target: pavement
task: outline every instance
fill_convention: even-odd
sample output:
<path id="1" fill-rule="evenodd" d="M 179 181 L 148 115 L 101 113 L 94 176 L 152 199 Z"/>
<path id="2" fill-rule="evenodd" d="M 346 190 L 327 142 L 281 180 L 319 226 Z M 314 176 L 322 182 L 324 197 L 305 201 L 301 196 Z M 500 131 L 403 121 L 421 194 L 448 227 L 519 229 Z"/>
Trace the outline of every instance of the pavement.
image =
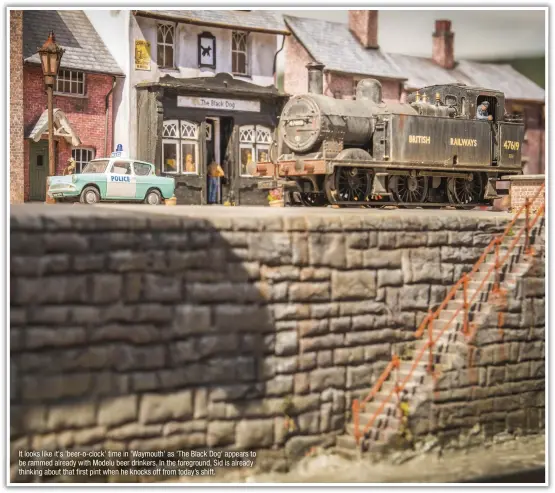
<path id="1" fill-rule="evenodd" d="M 397 216 L 408 217 L 461 217 L 482 219 L 487 218 L 511 219 L 512 215 L 507 212 L 474 209 L 470 210 L 435 209 L 426 208 L 412 209 L 354 208 L 312 207 L 280 207 L 242 206 L 232 207 L 217 205 L 195 206 L 197 205 L 153 206 L 144 204 L 104 203 L 95 205 L 69 204 L 61 204 L 28 203 L 24 204 L 11 205 L 11 214 L 43 214 L 48 208 L 48 214 L 55 214 L 77 216 L 83 216 L 90 215 L 93 210 L 95 215 L 112 215 L 124 212 L 133 214 L 142 213 L 189 217 L 208 218 L 219 217 L 268 217 L 347 216 L 360 216 L 393 217 Z"/>

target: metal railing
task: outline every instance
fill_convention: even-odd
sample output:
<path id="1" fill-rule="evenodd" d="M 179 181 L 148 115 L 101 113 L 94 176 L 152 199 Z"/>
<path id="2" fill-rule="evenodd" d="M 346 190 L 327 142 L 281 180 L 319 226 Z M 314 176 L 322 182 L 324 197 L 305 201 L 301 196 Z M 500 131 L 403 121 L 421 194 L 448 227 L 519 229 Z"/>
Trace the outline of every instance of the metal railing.
<path id="1" fill-rule="evenodd" d="M 434 311 L 430 311 L 416 330 L 415 335 L 417 339 L 422 337 L 427 326 L 428 329 L 428 340 L 422 347 L 414 359 L 410 370 L 401 383 L 397 382 L 373 414 L 362 431 L 360 429 L 360 414 L 368 402 L 376 397 L 382 386 L 393 370 L 400 367 L 400 358 L 394 354 L 391 360 L 369 393 L 360 403 L 358 399 L 353 400 L 352 408 L 355 440 L 358 445 L 362 436 L 365 436 L 394 395 L 398 396 L 396 402 L 400 402 L 399 395 L 405 388 L 426 351 L 428 351 L 428 362 L 427 369 L 437 382 L 438 374 L 434 371 L 433 356 L 433 350 L 437 342 L 450 327 L 453 322 L 463 310 L 463 333 L 468 343 L 472 341 L 477 330 L 477 326 L 469 323 L 469 310 L 489 279 L 492 273 L 495 272 L 493 292 L 497 292 L 499 288 L 501 271 L 521 237 L 525 234 L 524 250 L 525 254 L 533 253 L 530 247 L 530 234 L 539 218 L 544 213 L 545 203 L 539 207 L 532 222 L 530 222 L 530 206 L 544 189 L 545 184 L 541 184 L 532 199 L 526 198 L 525 203 L 517 212 L 502 234 L 493 238 L 469 273 L 464 273 L 452 288 L 438 308 Z M 439 323 L 438 317 L 462 286 L 463 292 L 463 302 L 434 338 L 434 319 Z M 472 297 L 468 300 L 468 284 L 470 279 L 478 270 L 490 253 L 494 253 L 495 259 L 492 265 L 487 271 Z M 505 255 L 500 257 L 499 249 L 504 239 L 508 236 L 517 220 L 525 211 L 525 224 L 510 244 Z"/>

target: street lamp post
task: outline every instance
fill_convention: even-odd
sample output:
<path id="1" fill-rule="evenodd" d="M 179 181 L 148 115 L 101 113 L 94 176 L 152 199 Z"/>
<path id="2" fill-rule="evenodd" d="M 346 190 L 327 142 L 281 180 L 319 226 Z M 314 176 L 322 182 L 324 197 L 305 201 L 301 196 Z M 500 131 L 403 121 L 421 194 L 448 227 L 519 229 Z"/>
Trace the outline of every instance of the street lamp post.
<path id="1" fill-rule="evenodd" d="M 60 47 L 55 41 L 54 31 L 51 31 L 47 40 L 42 47 L 37 50 L 40 57 L 42 69 L 47 95 L 48 120 L 49 150 L 49 177 L 55 175 L 54 131 L 53 108 L 53 91 L 55 82 L 59 69 L 61 59 L 65 50 Z M 49 178 L 46 179 L 46 201 L 49 202 L 48 195 L 48 188 Z"/>

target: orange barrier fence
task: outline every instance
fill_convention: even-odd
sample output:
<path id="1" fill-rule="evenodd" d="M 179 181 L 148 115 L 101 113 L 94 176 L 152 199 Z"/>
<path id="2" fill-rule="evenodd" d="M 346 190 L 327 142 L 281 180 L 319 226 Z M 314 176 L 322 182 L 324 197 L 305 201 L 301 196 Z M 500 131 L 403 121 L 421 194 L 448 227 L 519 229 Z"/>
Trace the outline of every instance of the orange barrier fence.
<path id="1" fill-rule="evenodd" d="M 524 205 L 519 209 L 502 234 L 493 238 L 469 273 L 465 273 L 451 289 L 441 304 L 434 312 L 430 311 L 415 332 L 415 338 L 421 338 L 428 326 L 428 341 L 420 350 L 414 360 L 409 372 L 399 385 L 398 381 L 369 420 L 361 433 L 360 428 L 360 413 L 366 404 L 376 396 L 394 368 L 399 368 L 400 360 L 397 355 L 393 355 L 392 359 L 370 392 L 362 402 L 355 398 L 352 405 L 355 441 L 358 445 L 362 436 L 366 435 L 393 395 L 402 392 L 411 378 L 415 370 L 426 351 L 429 353 L 428 372 L 433 373 L 433 349 L 438 341 L 451 326 L 462 310 L 464 311 L 463 322 L 463 333 L 468 343 L 472 340 L 477 330 L 476 326 L 469 328 L 469 309 L 490 278 L 491 274 L 495 271 L 493 293 L 499 289 L 500 271 L 507 261 L 519 240 L 525 234 L 524 253 L 531 253 L 530 246 L 530 233 L 545 209 L 545 204 L 539 208 L 532 222 L 530 222 L 530 205 L 537 198 L 546 185 L 542 184 L 532 199 L 527 198 Z M 463 291 L 463 301 L 452 316 L 443 326 L 434 339 L 433 335 L 434 320 L 438 320 L 440 313 L 454 297 L 462 285 Z M 475 291 L 473 296 L 468 301 L 467 294 L 469 280 L 478 270 L 493 249 L 495 258 L 492 266 L 488 269 L 479 286 Z M 525 224 L 510 244 L 505 255 L 500 259 L 499 248 L 503 241 L 509 234 L 521 213 L 525 211 Z"/>

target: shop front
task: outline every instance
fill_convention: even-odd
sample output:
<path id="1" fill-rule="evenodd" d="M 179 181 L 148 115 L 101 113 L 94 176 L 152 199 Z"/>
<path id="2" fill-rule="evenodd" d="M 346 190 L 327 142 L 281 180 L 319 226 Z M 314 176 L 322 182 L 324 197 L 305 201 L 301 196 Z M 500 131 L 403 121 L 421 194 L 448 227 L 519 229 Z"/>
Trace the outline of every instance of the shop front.
<path id="1" fill-rule="evenodd" d="M 288 97 L 272 86 L 265 87 L 234 78 L 229 74 L 218 74 L 213 77 L 179 79 L 167 76 L 154 83 L 137 84 L 138 124 L 137 158 L 153 162 L 159 174 L 174 177 L 176 181 L 176 196 L 178 204 L 199 204 L 267 205 L 267 191 L 257 189 L 259 179 L 253 176 L 255 162 L 269 162 L 273 136 L 281 109 Z M 223 172 L 224 177 L 219 177 L 217 189 L 211 189 L 210 179 L 218 164 Z"/>

